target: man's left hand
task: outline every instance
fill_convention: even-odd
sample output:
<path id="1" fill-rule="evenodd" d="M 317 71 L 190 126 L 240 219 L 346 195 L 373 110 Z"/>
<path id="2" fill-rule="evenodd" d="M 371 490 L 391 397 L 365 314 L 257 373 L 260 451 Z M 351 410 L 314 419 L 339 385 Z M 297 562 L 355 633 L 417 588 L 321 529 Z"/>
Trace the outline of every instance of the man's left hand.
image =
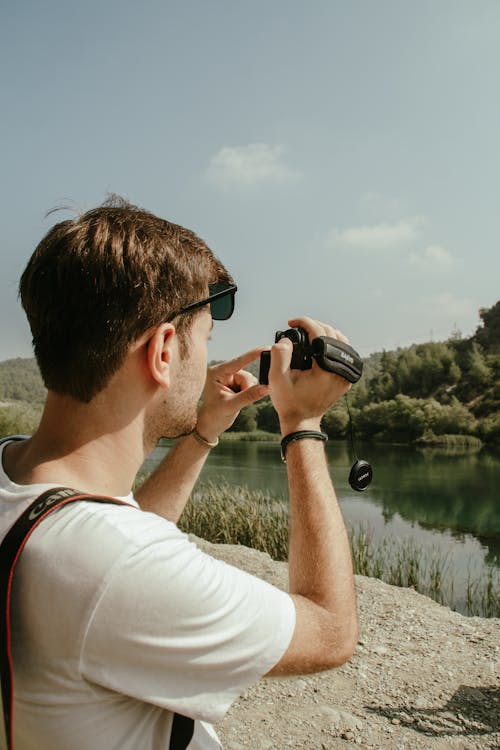
<path id="1" fill-rule="evenodd" d="M 243 368 L 258 358 L 264 349 L 258 348 L 249 351 L 234 359 L 208 368 L 202 403 L 199 412 L 196 430 L 206 440 L 215 442 L 221 433 L 228 429 L 233 423 L 242 408 L 259 400 L 268 395 L 269 387 L 258 383 L 257 378 Z"/>

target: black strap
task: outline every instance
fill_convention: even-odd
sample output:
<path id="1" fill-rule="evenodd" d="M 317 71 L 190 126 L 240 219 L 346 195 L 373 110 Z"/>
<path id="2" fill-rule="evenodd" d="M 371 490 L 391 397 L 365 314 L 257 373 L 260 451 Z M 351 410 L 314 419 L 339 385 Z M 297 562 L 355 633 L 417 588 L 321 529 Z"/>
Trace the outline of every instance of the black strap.
<path id="1" fill-rule="evenodd" d="M 0 546 L 0 670 L 6 744 L 8 750 L 13 750 L 13 669 L 11 653 L 10 608 L 11 589 L 15 566 L 25 545 L 34 529 L 55 509 L 73 502 L 82 500 L 135 507 L 125 501 L 110 497 L 102 497 L 80 493 L 68 488 L 61 487 L 48 490 L 35 499 L 21 515 L 9 530 Z M 194 720 L 174 713 L 169 750 L 186 750 L 194 732 Z"/>
<path id="2" fill-rule="evenodd" d="M 286 463 L 286 449 L 290 443 L 302 439 L 314 439 L 326 442 L 328 438 L 327 434 L 322 432 L 316 431 L 303 430 L 291 433 L 283 437 L 281 441 L 281 457 L 283 462 Z"/>
<path id="3" fill-rule="evenodd" d="M 93 496 L 85 494 L 66 488 L 52 488 L 39 496 L 21 515 L 10 529 L 0 546 L 0 665 L 5 733 L 8 750 L 13 750 L 13 727 L 12 723 L 13 709 L 13 671 L 11 653 L 10 602 L 12 583 L 15 567 L 22 551 L 31 534 L 41 521 L 55 509 L 78 500 L 85 500 L 103 503 L 111 503 L 119 505 L 131 505 L 123 501 L 113 498 Z"/>
<path id="4" fill-rule="evenodd" d="M 186 750 L 194 734 L 194 721 L 192 718 L 179 714 L 175 713 L 173 717 L 169 746 L 169 750 Z"/>

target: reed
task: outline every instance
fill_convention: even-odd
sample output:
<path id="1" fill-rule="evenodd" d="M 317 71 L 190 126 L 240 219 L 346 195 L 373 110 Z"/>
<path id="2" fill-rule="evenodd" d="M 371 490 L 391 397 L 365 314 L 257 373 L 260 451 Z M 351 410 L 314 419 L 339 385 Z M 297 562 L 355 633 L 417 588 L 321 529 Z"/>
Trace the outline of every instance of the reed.
<path id="1" fill-rule="evenodd" d="M 459 608 L 466 614 L 487 617 L 500 617 L 499 572 L 492 566 L 488 568 L 486 577 L 473 578 L 470 572 L 461 596 L 456 590 L 453 570 L 449 557 L 438 550 L 421 548 L 412 540 L 404 540 L 393 537 L 377 540 L 369 527 L 358 525 L 349 530 L 355 573 L 377 578 L 393 585 L 412 588 L 453 609 Z M 274 560 L 286 560 L 288 549 L 288 507 L 282 498 L 274 496 L 270 493 L 231 485 L 208 482 L 195 490 L 181 517 L 179 527 L 213 543 L 240 544 L 268 553 Z"/>
<path id="2" fill-rule="evenodd" d="M 221 442 L 279 442 L 282 436 L 278 433 L 273 433 L 255 429 L 257 430 L 242 432 L 233 432 L 229 431 L 223 432 L 220 436 Z"/>

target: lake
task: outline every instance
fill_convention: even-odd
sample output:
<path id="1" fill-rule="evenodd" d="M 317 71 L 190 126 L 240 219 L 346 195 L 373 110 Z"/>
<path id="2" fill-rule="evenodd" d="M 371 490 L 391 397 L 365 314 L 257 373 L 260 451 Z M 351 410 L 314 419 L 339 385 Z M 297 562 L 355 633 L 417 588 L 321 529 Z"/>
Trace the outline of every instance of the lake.
<path id="1" fill-rule="evenodd" d="M 331 472 L 347 525 L 369 527 L 375 540 L 383 540 L 389 537 L 413 541 L 431 555 L 435 550 L 447 558 L 448 573 L 453 580 L 456 608 L 465 612 L 463 591 L 467 580 L 486 579 L 488 566 L 500 572 L 500 453 L 488 451 L 457 450 L 358 443 L 357 454 L 372 463 L 374 475 L 373 482 L 365 492 L 357 493 L 348 485 L 348 476 L 353 460 L 347 442 L 329 441 L 326 448 Z M 209 455 L 199 481 L 221 481 L 266 491 L 283 499 L 287 494 L 286 469 L 280 458 L 279 443 L 261 442 L 222 442 Z M 144 469 L 149 472 L 163 457 L 168 448 L 159 445 L 147 460 Z"/>

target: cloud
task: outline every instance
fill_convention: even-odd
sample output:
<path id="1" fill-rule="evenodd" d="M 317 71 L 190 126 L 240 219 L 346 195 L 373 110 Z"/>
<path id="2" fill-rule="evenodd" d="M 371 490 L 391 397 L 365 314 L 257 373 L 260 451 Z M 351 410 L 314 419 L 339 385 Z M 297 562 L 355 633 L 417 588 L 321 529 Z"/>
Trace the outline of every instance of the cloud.
<path id="1" fill-rule="evenodd" d="M 390 250 L 408 245 L 416 239 L 420 228 L 424 222 L 423 216 L 414 216 L 392 223 L 380 223 L 375 225 L 350 227 L 342 230 L 333 227 L 328 237 L 328 245 L 339 246 L 349 249 L 357 249 L 367 251 L 379 251 Z"/>
<path id="2" fill-rule="evenodd" d="M 268 184 L 282 184 L 294 181 L 300 177 L 299 173 L 287 166 L 283 159 L 284 148 L 280 145 L 271 145 L 263 143 L 252 143 L 245 146 L 223 147 L 211 158 L 206 173 L 210 181 L 223 188 L 241 187 L 250 188 Z"/>
<path id="3" fill-rule="evenodd" d="M 418 253 L 411 253 L 408 258 L 410 264 L 424 271 L 442 271 L 451 269 L 456 263 L 456 261 L 451 253 L 447 249 L 440 245 L 435 244 L 431 244 L 422 251 Z"/>

